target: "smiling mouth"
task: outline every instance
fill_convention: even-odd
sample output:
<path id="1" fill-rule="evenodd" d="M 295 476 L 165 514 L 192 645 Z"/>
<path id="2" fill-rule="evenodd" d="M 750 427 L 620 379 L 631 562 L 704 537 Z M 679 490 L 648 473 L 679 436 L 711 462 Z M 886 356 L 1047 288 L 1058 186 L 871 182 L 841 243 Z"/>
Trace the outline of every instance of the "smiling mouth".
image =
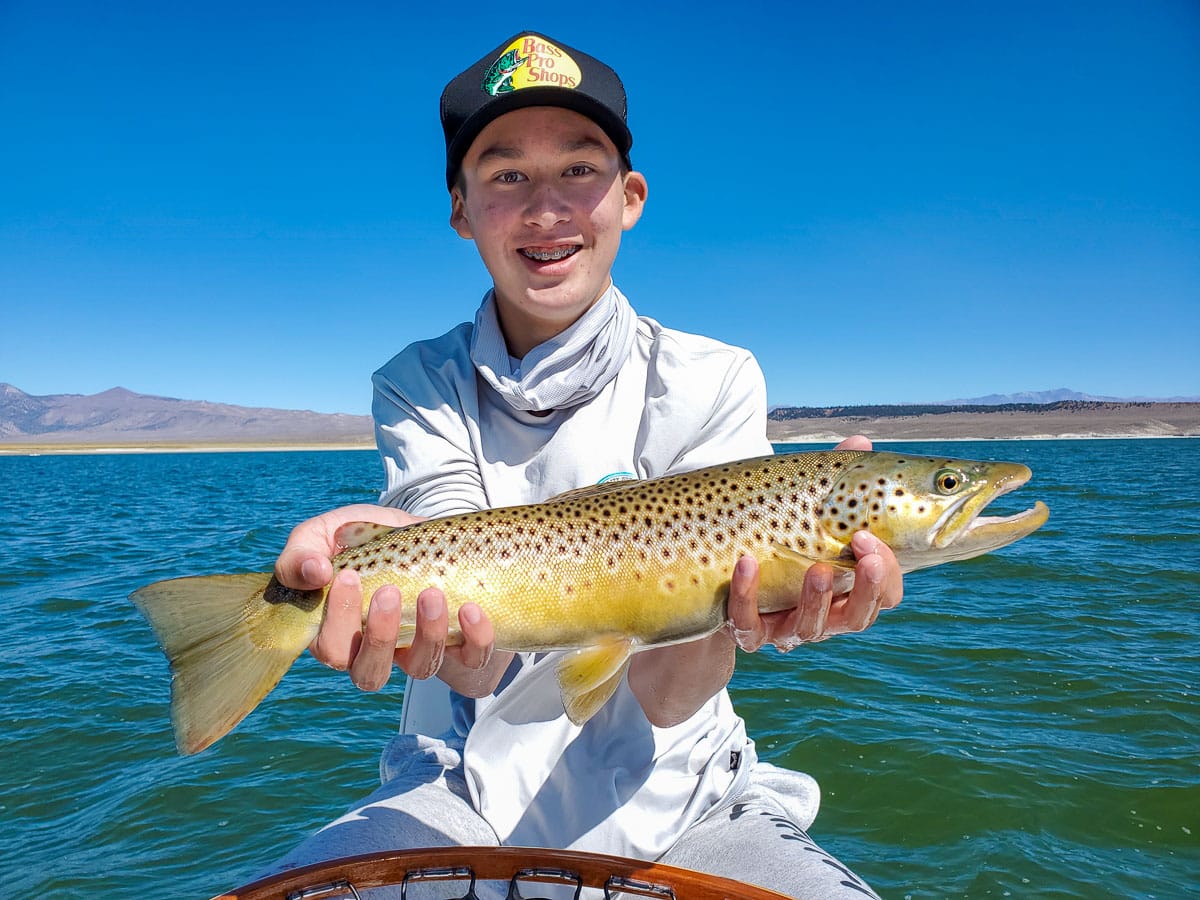
<path id="1" fill-rule="evenodd" d="M 579 245 L 567 245 L 549 248 L 526 247 L 519 250 L 522 255 L 529 259 L 540 262 L 549 262 L 558 261 L 570 257 L 581 249 Z"/>

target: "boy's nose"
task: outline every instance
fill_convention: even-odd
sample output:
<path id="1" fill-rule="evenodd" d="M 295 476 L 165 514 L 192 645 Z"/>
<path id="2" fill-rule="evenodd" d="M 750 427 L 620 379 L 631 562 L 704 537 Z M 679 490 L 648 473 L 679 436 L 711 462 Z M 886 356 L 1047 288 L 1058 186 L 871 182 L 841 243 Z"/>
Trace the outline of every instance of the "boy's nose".
<path id="1" fill-rule="evenodd" d="M 569 207 L 561 193 L 551 185 L 545 184 L 532 191 L 526 213 L 528 223 L 545 229 L 570 219 Z"/>

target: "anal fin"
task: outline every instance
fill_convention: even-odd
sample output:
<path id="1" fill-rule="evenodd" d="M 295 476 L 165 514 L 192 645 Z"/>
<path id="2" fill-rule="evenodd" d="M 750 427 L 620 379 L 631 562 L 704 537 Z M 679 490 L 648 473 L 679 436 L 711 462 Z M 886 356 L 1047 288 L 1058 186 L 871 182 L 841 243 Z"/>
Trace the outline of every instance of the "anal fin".
<path id="1" fill-rule="evenodd" d="M 630 638 L 622 638 L 591 647 L 583 648 L 564 655 L 557 664 L 557 674 L 564 707 L 569 718 L 575 725 L 583 725 L 611 698 L 628 667 L 634 648 L 634 641 Z"/>

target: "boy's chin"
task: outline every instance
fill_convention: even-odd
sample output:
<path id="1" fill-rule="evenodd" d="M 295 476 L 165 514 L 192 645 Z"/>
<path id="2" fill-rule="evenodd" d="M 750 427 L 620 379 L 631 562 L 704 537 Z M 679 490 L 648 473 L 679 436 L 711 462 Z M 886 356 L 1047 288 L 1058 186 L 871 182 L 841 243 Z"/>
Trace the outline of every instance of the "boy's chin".
<path id="1" fill-rule="evenodd" d="M 535 274 L 527 280 L 522 292 L 528 302 L 558 307 L 581 304 L 588 305 L 602 293 L 608 284 L 608 278 L 604 279 L 597 284 L 594 279 L 581 277 L 582 273 L 575 270 L 562 273 L 547 272 Z"/>

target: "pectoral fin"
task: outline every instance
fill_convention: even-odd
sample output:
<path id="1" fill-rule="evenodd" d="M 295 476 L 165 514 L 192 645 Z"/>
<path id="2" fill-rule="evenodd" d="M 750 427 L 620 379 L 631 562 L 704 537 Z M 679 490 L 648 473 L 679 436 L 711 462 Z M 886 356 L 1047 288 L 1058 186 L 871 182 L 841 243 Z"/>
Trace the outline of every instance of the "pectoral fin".
<path id="1" fill-rule="evenodd" d="M 854 555 L 847 543 L 845 551 L 833 558 L 815 559 L 781 544 L 772 544 L 770 547 L 786 568 L 796 569 L 802 577 L 815 563 L 823 563 L 833 570 L 833 595 L 847 594 L 854 585 Z M 797 582 L 791 587 L 798 599 L 800 586 Z M 768 580 L 764 576 L 763 581 Z"/>
<path id="2" fill-rule="evenodd" d="M 615 691 L 628 667 L 634 647 L 634 640 L 626 638 L 574 651 L 563 656 L 557 664 L 557 675 L 565 709 L 570 720 L 577 725 L 583 725 L 607 702 Z"/>
<path id="3" fill-rule="evenodd" d="M 771 546 L 775 553 L 784 559 L 802 565 L 805 571 L 814 564 L 820 562 L 825 563 L 836 569 L 854 568 L 854 560 L 852 556 L 849 561 L 839 558 L 825 558 L 819 559 L 808 556 L 776 542 L 772 542 Z"/>

